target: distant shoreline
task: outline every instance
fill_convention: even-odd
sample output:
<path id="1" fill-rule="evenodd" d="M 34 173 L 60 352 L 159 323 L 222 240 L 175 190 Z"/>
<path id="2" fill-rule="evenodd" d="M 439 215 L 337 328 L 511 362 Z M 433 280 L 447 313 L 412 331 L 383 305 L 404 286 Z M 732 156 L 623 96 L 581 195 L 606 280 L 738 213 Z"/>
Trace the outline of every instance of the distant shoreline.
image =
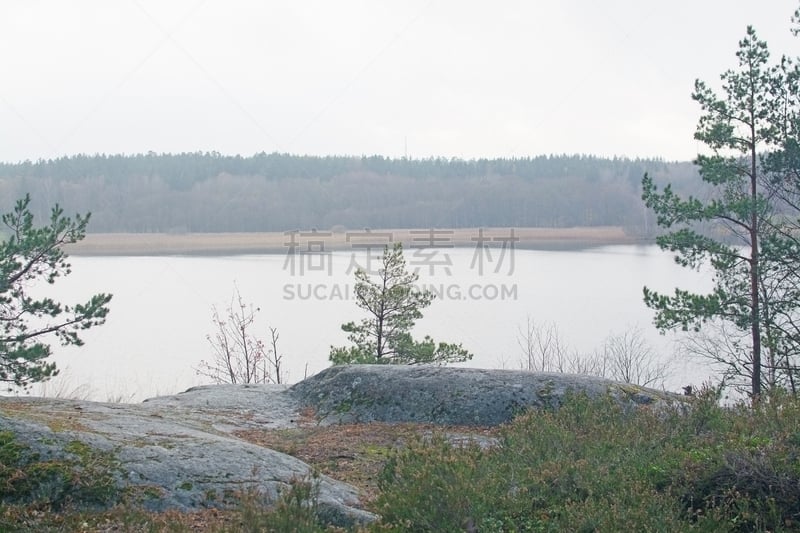
<path id="1" fill-rule="evenodd" d="M 371 236 L 362 230 L 342 231 L 300 231 L 294 238 L 297 252 L 337 251 L 381 247 L 380 243 L 401 241 L 405 247 L 475 247 L 483 239 L 484 244 L 494 247 L 508 245 L 512 238 L 516 249 L 540 249 L 544 250 L 577 249 L 608 245 L 627 244 L 648 244 L 652 242 L 627 235 L 621 227 L 540 228 L 428 229 L 372 230 Z M 155 233 L 89 233 L 83 241 L 66 247 L 67 254 L 79 256 L 216 255 L 283 254 L 290 252 L 293 237 L 289 233 L 277 232 L 257 233 L 193 233 L 177 234 Z"/>

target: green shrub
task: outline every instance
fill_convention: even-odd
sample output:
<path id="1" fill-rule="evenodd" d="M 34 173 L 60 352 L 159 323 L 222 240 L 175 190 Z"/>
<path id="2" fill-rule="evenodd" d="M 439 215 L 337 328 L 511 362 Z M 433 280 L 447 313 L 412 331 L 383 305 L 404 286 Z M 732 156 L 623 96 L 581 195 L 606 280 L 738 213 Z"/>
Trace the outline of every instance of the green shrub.
<path id="1" fill-rule="evenodd" d="M 377 502 L 378 511 L 383 517 L 384 523 L 397 525 L 421 531 L 457 531 L 463 529 L 468 523 L 485 514 L 484 504 L 489 502 L 481 495 L 490 491 L 489 484 L 496 482 L 490 472 L 478 471 L 487 465 L 483 451 L 477 446 L 454 448 L 442 437 L 435 437 L 429 441 L 415 440 L 394 456 L 390 458 L 379 480 L 380 495 Z"/>
<path id="2" fill-rule="evenodd" d="M 240 526 L 236 531 L 258 533 L 268 531 L 302 533 L 316 533 L 326 531 L 318 522 L 318 502 L 319 482 L 317 473 L 313 473 L 308 479 L 294 479 L 285 490 L 280 493 L 277 502 L 271 501 L 257 490 L 249 490 L 244 493 L 237 508 Z"/>
<path id="3" fill-rule="evenodd" d="M 720 408 L 712 399 L 700 399 L 691 406 L 626 409 L 612 399 L 592 399 L 577 395 L 567 399 L 558 411 L 528 412 L 502 429 L 501 445 L 491 450 L 452 446 L 442 437 L 417 442 L 394 454 L 382 474 L 376 510 L 383 516 L 383 526 L 411 531 L 472 530 L 481 531 L 674 531 L 699 530 L 778 531 L 800 529 L 800 410 L 796 401 L 784 398 L 765 402 L 757 407 Z"/>

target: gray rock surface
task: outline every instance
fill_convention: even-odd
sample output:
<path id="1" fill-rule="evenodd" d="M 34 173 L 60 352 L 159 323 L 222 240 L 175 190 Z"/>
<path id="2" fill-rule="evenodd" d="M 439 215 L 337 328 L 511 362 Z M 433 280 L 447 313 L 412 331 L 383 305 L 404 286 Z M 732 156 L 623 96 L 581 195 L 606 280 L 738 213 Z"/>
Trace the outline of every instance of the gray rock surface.
<path id="1" fill-rule="evenodd" d="M 143 505 L 148 508 L 189 510 L 224 504 L 227 496 L 241 490 L 254 489 L 273 499 L 294 480 L 308 478 L 311 467 L 291 456 L 247 442 L 236 435 L 238 430 L 291 428 L 306 425 L 378 421 L 470 426 L 488 426 L 507 422 L 524 409 L 557 407 L 570 390 L 595 396 L 609 393 L 632 405 L 657 403 L 678 398 L 661 392 L 587 376 L 444 367 L 369 365 L 331 367 L 293 386 L 265 385 L 220 385 L 195 387 L 177 395 L 152 398 L 140 404 L 119 404 L 57 399 L 0 397 L 0 430 L 9 429 L 23 442 L 46 458 L 64 454 L 65 444 L 77 440 L 113 455 L 118 485 L 143 488 Z M 326 519 L 335 525 L 371 521 L 376 517 L 360 508 L 356 488 L 323 476 L 319 480 L 319 505 Z M 474 438 L 463 431 L 452 436 L 455 442 L 466 442 Z M 488 440 L 478 445 L 489 447 L 497 443 Z"/>
<path id="2" fill-rule="evenodd" d="M 295 480 L 310 479 L 311 469 L 307 464 L 291 456 L 247 442 L 231 434 L 235 429 L 296 427 L 301 424 L 300 406 L 282 386 L 259 385 L 195 387 L 179 395 L 155 398 L 140 404 L 112 404 L 82 401 L 34 398 L 0 398 L 0 429 L 9 429 L 17 435 L 17 440 L 29 446 L 44 458 L 60 456 L 67 443 L 77 440 L 101 450 L 111 452 L 117 463 L 115 470 L 119 485 L 141 488 L 143 506 L 152 510 L 176 509 L 188 510 L 225 505 L 237 491 L 255 489 L 272 501 Z M 341 525 L 374 520 L 375 516 L 358 508 L 359 501 L 357 489 L 322 475 L 319 480 L 319 508 L 329 523 Z"/>
<path id="3" fill-rule="evenodd" d="M 313 407 L 323 423 L 364 422 L 415 422 L 454 425 L 492 426 L 506 422 L 522 411 L 531 408 L 551 408 L 560 404 L 568 392 L 581 392 L 593 397 L 610 394 L 631 405 L 649 404 L 680 398 L 674 395 L 592 376 L 566 374 L 450 367 L 383 365 L 349 365 L 329 368 L 291 387 L 289 391 L 298 401 Z"/>

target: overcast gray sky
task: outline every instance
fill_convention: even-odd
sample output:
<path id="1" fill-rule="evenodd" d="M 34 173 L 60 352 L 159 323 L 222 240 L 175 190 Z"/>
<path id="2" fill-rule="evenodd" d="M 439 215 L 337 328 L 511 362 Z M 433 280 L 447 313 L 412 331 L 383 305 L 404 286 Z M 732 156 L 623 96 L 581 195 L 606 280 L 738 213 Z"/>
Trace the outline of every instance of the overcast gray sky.
<path id="1" fill-rule="evenodd" d="M 373 1 L 119 0 L 2 0 L 0 8 L 0 161 L 16 161 L 74 154 L 203 151 L 248 155 L 262 151 L 325 155 L 379 154 L 388 156 L 505 157 L 569 153 L 690 160 L 700 148 L 692 138 L 699 110 L 690 97 L 695 77 L 716 83 L 722 70 L 734 66 L 737 43 L 751 23 L 775 55 L 800 55 L 800 39 L 789 34 L 790 18 L 798 0 L 610 0 L 475 1 L 435 0 Z"/>

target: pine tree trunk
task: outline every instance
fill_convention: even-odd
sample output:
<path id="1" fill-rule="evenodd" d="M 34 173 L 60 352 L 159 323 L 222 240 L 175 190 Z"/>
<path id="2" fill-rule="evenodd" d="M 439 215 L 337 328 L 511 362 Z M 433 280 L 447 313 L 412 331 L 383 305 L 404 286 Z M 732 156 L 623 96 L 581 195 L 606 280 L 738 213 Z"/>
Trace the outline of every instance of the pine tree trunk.
<path id="1" fill-rule="evenodd" d="M 751 195 L 751 216 L 750 231 L 751 253 L 750 265 L 751 297 L 751 312 L 750 321 L 752 337 L 752 397 L 755 402 L 761 394 L 761 351 L 759 299 L 759 244 L 758 240 L 759 234 L 757 200 L 757 164 L 755 123 L 754 119 L 751 123 L 751 171 L 750 175 Z"/>

